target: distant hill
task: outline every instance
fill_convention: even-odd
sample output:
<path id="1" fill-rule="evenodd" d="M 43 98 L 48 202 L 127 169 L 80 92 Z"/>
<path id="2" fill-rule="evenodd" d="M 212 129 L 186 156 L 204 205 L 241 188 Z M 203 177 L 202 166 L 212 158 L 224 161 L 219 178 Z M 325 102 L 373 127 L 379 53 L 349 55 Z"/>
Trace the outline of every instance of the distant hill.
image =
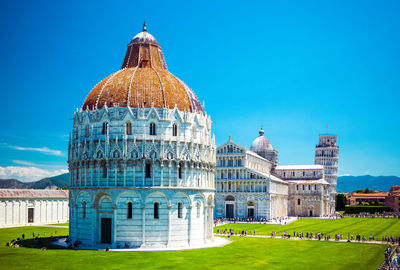
<path id="1" fill-rule="evenodd" d="M 337 192 L 350 192 L 355 191 L 359 189 L 364 189 L 368 188 L 370 190 L 375 190 L 388 192 L 391 186 L 400 185 L 400 177 L 394 176 L 377 176 L 366 175 L 362 176 L 344 176 L 338 177 L 337 184 Z"/>
<path id="2" fill-rule="evenodd" d="M 0 189 L 21 189 L 28 188 L 28 187 L 27 183 L 24 183 L 18 180 L 14 179 L 0 179 Z"/>
<path id="3" fill-rule="evenodd" d="M 400 177 L 394 176 L 375 176 L 366 175 L 362 176 L 344 176 L 338 177 L 337 186 L 337 192 L 351 192 L 359 189 L 363 189 L 367 188 L 371 190 L 376 190 L 388 192 L 391 186 L 400 185 Z M 18 180 L 14 179 L 0 179 L 0 188 L 22 189 L 24 188 L 43 189 L 50 186 L 56 186 L 60 188 L 65 186 L 69 187 L 69 173 L 63 174 L 48 178 L 45 178 L 38 181 L 24 183 Z"/>
<path id="4" fill-rule="evenodd" d="M 43 189 L 49 186 L 56 186 L 60 188 L 64 187 L 65 186 L 69 187 L 69 173 L 65 173 L 65 174 L 58 175 L 53 177 L 47 178 L 42 179 L 38 181 L 26 183 L 27 184 L 31 187 L 28 188 L 39 189 Z"/>
<path id="5" fill-rule="evenodd" d="M 32 182 L 22 182 L 18 180 L 14 179 L 0 179 L 0 188 L 3 189 L 44 189 L 47 187 L 52 186 L 56 186 L 60 188 L 64 187 L 65 186 L 69 187 L 69 175 L 70 174 L 67 173 L 59 175 L 53 177 L 47 178 Z"/>

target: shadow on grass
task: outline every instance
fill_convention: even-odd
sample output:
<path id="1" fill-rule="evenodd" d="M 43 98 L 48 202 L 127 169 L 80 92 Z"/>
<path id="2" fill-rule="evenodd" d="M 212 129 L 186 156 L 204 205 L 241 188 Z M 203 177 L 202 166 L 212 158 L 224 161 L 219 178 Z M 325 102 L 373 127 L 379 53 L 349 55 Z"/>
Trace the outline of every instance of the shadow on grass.
<path id="1" fill-rule="evenodd" d="M 49 237 L 41 237 L 26 239 L 21 239 L 16 241 L 11 244 L 15 245 L 13 246 L 18 245 L 23 248 L 31 248 L 40 249 L 44 248 L 49 249 L 65 249 L 67 248 L 61 246 L 52 244 L 53 242 L 57 241 L 62 238 L 67 239 L 68 235 L 65 236 Z"/>

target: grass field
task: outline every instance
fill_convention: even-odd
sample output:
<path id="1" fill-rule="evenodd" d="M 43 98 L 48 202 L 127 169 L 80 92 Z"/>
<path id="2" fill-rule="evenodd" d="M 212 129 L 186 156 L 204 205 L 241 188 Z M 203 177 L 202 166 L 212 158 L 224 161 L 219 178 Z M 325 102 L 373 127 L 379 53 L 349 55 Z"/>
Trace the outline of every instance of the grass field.
<path id="1" fill-rule="evenodd" d="M 19 227 L 0 229 L 0 265 L 8 269 L 124 269 L 128 268 L 137 269 L 250 269 L 324 269 L 376 269 L 384 259 L 385 245 L 349 243 L 344 243 L 292 240 L 231 237 L 232 243 L 223 247 L 194 250 L 169 252 L 116 252 L 52 249 L 42 251 L 38 248 L 18 248 L 6 247 L 5 243 L 25 233 L 26 238 L 32 238 L 33 231 L 37 234 L 49 236 L 57 230 L 57 235 L 68 235 L 68 229 L 64 228 L 34 227 Z"/>
<path id="2" fill-rule="evenodd" d="M 384 236 L 400 236 L 400 219 L 364 218 L 354 218 L 348 217 L 341 219 L 301 219 L 286 225 L 275 225 L 253 224 L 242 224 L 238 223 L 232 224 L 232 223 L 214 228 L 214 232 L 225 228 L 232 229 L 236 232 L 246 230 L 253 235 L 254 230 L 256 230 L 256 234 L 270 235 L 273 230 L 280 236 L 283 232 L 293 235 L 293 232 L 300 233 L 306 233 L 306 232 L 330 234 L 332 237 L 336 234 L 343 234 L 344 239 L 347 239 L 349 233 L 354 235 L 359 234 L 368 238 L 369 235 L 373 235 L 378 241 Z"/>
<path id="3" fill-rule="evenodd" d="M 56 224 L 49 224 L 52 226 L 69 226 L 69 223 L 58 223 Z"/>

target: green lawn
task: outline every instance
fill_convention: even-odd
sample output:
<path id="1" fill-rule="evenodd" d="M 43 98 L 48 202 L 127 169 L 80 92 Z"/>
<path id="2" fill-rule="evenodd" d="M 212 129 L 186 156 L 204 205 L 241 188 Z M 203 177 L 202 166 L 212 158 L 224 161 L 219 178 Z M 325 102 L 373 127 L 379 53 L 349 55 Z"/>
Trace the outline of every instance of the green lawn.
<path id="1" fill-rule="evenodd" d="M 360 234 L 367 237 L 372 234 L 375 238 L 380 240 L 384 236 L 400 236 L 400 220 L 392 218 L 391 219 L 375 218 L 355 218 L 347 217 L 342 219 L 301 219 L 286 225 L 275 225 L 253 224 L 242 224 L 238 223 L 234 224 L 232 223 L 214 228 L 215 232 L 222 229 L 232 229 L 236 232 L 246 230 L 253 235 L 253 233 L 255 228 L 257 234 L 270 235 L 273 230 L 280 236 L 283 232 L 293 235 L 293 232 L 300 233 L 306 233 L 306 232 L 331 234 L 332 238 L 336 234 L 342 234 L 347 240 L 348 233 L 355 235 Z"/>
<path id="2" fill-rule="evenodd" d="M 53 249 L 42 251 L 38 248 L 18 248 L 6 247 L 5 243 L 25 233 L 26 237 L 32 238 L 32 231 L 40 232 L 41 237 L 46 231 L 46 237 L 57 230 L 58 235 L 65 235 L 69 232 L 67 228 L 32 227 L 19 227 L 0 229 L 0 265 L 8 269 L 128 269 L 240 269 L 343 269 L 376 269 L 384 259 L 385 245 L 309 241 L 295 240 L 267 239 L 232 237 L 232 243 L 223 247 L 175 252 L 114 252 L 75 250 Z"/>
<path id="3" fill-rule="evenodd" d="M 69 226 L 69 223 L 59 223 L 55 224 L 50 224 L 48 225 L 55 226 Z"/>

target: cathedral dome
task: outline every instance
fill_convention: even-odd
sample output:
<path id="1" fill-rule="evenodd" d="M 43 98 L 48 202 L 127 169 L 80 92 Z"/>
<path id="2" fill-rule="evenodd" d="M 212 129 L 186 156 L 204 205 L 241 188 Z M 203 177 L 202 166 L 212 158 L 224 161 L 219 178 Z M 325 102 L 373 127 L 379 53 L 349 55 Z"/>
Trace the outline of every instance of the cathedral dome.
<path id="1" fill-rule="evenodd" d="M 144 25 L 143 31 L 135 36 L 128 45 L 127 51 L 123 63 L 122 68 L 118 71 L 110 75 L 97 84 L 91 91 L 84 102 L 82 109 L 85 110 L 101 109 L 105 104 L 109 107 L 116 105 L 121 107 L 162 108 L 168 108 L 172 109 L 176 106 L 179 110 L 184 111 L 198 113 L 204 113 L 203 107 L 194 93 L 185 83 L 168 71 L 162 51 L 156 39 L 146 31 L 146 25 Z"/>
<path id="2" fill-rule="evenodd" d="M 266 150 L 273 150 L 273 148 L 271 144 L 268 139 L 264 136 L 264 131 L 262 128 L 259 132 L 259 136 L 252 142 L 250 149 L 251 150 L 256 152 Z"/>

